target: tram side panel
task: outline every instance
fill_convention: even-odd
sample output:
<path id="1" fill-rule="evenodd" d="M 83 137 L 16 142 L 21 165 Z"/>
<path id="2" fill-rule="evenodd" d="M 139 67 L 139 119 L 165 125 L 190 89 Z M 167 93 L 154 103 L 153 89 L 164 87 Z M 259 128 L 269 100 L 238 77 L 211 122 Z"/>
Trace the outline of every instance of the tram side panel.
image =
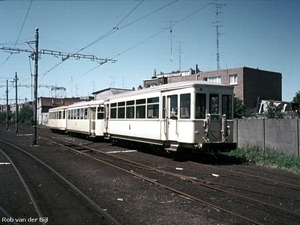
<path id="1" fill-rule="evenodd" d="M 49 114 L 48 125 L 47 125 L 52 131 L 67 132 L 66 123 L 66 107 L 58 107 L 49 110 Z"/>
<path id="2" fill-rule="evenodd" d="M 104 110 L 103 106 L 99 105 L 97 105 L 99 104 L 94 102 L 90 102 L 85 105 L 78 108 L 70 108 L 68 111 L 69 115 L 68 116 L 68 128 L 69 132 L 84 134 L 88 136 L 89 137 L 103 137 L 104 131 L 104 120 L 103 118 L 104 114 Z"/>
<path id="3" fill-rule="evenodd" d="M 69 108 L 68 111 L 68 117 L 67 128 L 70 133 L 75 133 L 88 134 L 89 132 L 89 121 L 87 116 L 87 112 L 86 108 Z"/>
<path id="4" fill-rule="evenodd" d="M 159 120 L 122 120 L 118 119 L 114 120 L 112 119 L 109 121 L 108 132 L 111 136 L 111 138 L 122 139 L 132 141 L 138 141 L 146 143 L 161 144 L 160 137 L 161 129 Z"/>

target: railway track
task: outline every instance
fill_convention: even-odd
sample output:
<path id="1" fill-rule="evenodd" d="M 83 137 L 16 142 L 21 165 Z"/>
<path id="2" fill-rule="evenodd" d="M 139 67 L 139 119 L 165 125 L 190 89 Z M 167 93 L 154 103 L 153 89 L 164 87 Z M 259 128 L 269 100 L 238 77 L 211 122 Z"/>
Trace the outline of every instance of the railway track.
<path id="1" fill-rule="evenodd" d="M 28 207 L 33 206 L 30 210 L 20 206 L 18 210 L 11 208 L 11 202 L 1 200 L 0 211 L 2 215 L 1 224 L 28 224 L 26 223 L 35 224 L 86 224 L 90 223 L 105 224 L 120 225 L 120 223 L 86 195 L 82 191 L 47 164 L 27 151 L 9 142 L 0 139 L 1 148 L 0 152 L 2 156 L 1 159 L 5 162 L 7 166 L 12 166 L 24 188 L 19 186 L 15 192 L 22 190 L 28 194 L 28 200 L 26 200 L 27 197 L 23 197 L 28 203 Z M 18 182 L 16 178 L 12 178 L 15 174 L 10 173 L 6 178 L 2 176 L 2 181 L 13 179 L 13 182 Z M 32 174 L 36 174 L 33 180 Z M 52 187 L 47 189 L 47 186 Z"/>
<path id="2" fill-rule="evenodd" d="M 117 181 L 122 174 L 127 174 L 137 181 L 136 185 L 147 182 L 174 194 L 171 196 L 181 196 L 184 205 L 188 202 L 189 207 L 206 211 L 206 213 L 213 213 L 214 218 L 221 217 L 222 224 L 298 224 L 299 218 L 299 192 L 297 189 L 297 180 L 293 183 L 268 178 L 261 176 L 254 176 L 249 173 L 238 171 L 231 171 L 232 167 L 206 165 L 187 161 L 178 163 L 170 159 L 113 146 L 107 143 L 97 143 L 64 135 L 51 134 L 54 138 L 49 138 L 49 132 L 44 132 L 39 138 L 45 137 L 50 141 L 43 141 L 44 145 L 51 142 L 59 142 L 65 148 L 74 153 L 99 162 L 99 168 L 106 168 L 110 167 L 117 171 L 123 171 L 113 179 Z M 170 200 L 166 201 L 161 201 L 161 204 L 169 204 Z M 55 152 L 68 152 L 59 150 L 61 148 L 56 148 Z M 77 158 L 84 158 L 74 155 L 72 161 Z M 82 143 L 81 145 L 73 144 L 78 142 Z M 124 204 L 129 204 L 124 198 Z M 285 194 L 285 190 L 292 194 Z M 126 152 L 137 152 L 135 153 L 125 153 Z M 191 222 L 190 224 L 200 224 Z M 130 198 L 134 197 L 130 194 Z"/>
<path id="3" fill-rule="evenodd" d="M 233 202 L 245 201 L 247 204 L 240 204 L 246 209 L 251 205 L 252 209 L 254 204 L 261 210 L 271 214 L 271 213 L 275 211 L 279 213 L 283 216 L 287 215 L 291 221 L 296 221 L 300 218 L 300 214 L 297 210 L 293 210 L 275 205 L 244 194 L 239 194 L 236 192 L 239 188 L 206 180 L 200 180 L 193 176 L 176 173 L 156 168 L 152 166 L 148 166 L 143 163 L 117 155 L 113 155 L 105 153 L 94 148 L 89 148 L 89 147 L 55 139 L 47 139 L 77 154 L 80 154 L 93 159 L 110 166 L 123 172 L 131 174 L 131 175 L 147 181 L 168 190 L 192 200 L 234 216 L 251 224 L 264 224 L 269 220 L 263 217 L 262 221 L 258 219 L 254 219 L 251 213 L 246 217 L 247 213 L 232 211 L 229 206 L 225 207 L 220 206 L 219 202 L 212 203 L 211 199 L 197 197 L 201 195 L 201 191 L 197 190 L 199 185 L 203 188 L 209 189 L 210 191 L 221 193 L 220 198 L 225 195 L 229 195 Z M 171 179 L 173 184 L 167 184 L 162 180 L 158 181 L 157 174 L 163 175 L 166 180 Z M 251 191 L 257 194 L 267 194 L 262 192 L 244 189 L 243 192 L 247 191 Z M 184 188 L 184 190 L 190 189 L 193 191 L 183 191 L 181 186 L 189 186 L 189 188 Z M 298 185 L 289 185 L 298 191 Z M 268 180 L 269 184 L 275 182 Z M 288 183 L 284 183 L 285 187 L 287 187 Z M 260 179 L 266 182 L 267 179 Z M 174 183 L 174 178 L 178 179 Z M 256 175 L 255 180 L 259 179 Z M 275 196 L 280 198 L 283 196 Z M 235 189 L 230 191 L 229 189 Z"/>

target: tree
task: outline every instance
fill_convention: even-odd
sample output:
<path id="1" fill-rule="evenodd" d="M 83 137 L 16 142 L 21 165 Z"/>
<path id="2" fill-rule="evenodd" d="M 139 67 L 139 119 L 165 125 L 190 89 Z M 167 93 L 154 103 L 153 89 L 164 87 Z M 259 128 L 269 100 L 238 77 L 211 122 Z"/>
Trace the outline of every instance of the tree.
<path id="1" fill-rule="evenodd" d="M 250 117 L 251 115 L 251 113 L 249 109 L 248 110 L 242 100 L 238 99 L 239 98 L 234 98 L 234 118 L 239 118 Z"/>
<path id="2" fill-rule="evenodd" d="M 0 124 L 5 124 L 6 122 L 6 112 L 1 112 L 0 115 Z M 8 122 L 11 123 L 12 114 L 13 113 L 9 112 L 8 117 Z"/>
<path id="3" fill-rule="evenodd" d="M 6 119 L 6 112 L 0 112 L 0 124 L 5 123 Z"/>
<path id="4" fill-rule="evenodd" d="M 295 106 L 293 110 L 297 111 L 297 115 L 300 119 L 300 91 L 297 91 L 295 95 L 292 102 Z"/>
<path id="5" fill-rule="evenodd" d="M 18 116 L 18 120 L 19 124 L 25 124 L 30 125 L 32 122 L 32 116 L 33 118 L 32 113 L 33 115 L 32 110 L 32 109 L 28 104 L 24 104 L 22 108 L 21 108 Z"/>
<path id="6" fill-rule="evenodd" d="M 282 118 L 284 117 L 282 111 L 283 107 L 279 105 L 277 106 L 273 103 L 275 102 L 270 101 L 268 105 L 266 113 L 265 113 L 267 118 L 273 119 L 277 119 Z"/>

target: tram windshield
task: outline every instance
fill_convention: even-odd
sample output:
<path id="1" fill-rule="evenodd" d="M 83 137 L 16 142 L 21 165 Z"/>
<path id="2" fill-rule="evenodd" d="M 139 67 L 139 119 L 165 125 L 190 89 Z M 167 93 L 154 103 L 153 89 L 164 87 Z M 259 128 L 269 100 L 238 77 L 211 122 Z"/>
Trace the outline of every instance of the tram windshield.
<path id="1" fill-rule="evenodd" d="M 195 111 L 195 119 L 205 119 L 206 105 L 206 94 L 198 93 L 196 93 Z"/>

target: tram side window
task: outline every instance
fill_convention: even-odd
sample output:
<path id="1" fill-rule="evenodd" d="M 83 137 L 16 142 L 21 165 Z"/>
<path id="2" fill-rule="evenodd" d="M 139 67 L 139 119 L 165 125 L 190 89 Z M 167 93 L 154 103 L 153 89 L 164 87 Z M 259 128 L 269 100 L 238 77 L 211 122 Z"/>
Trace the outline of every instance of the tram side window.
<path id="1" fill-rule="evenodd" d="M 232 119 L 232 96 L 230 95 L 223 95 L 222 98 L 222 115 L 225 114 L 226 114 L 226 118 L 228 119 Z"/>
<path id="2" fill-rule="evenodd" d="M 65 119 L 65 111 L 62 111 L 62 119 Z"/>
<path id="3" fill-rule="evenodd" d="M 100 106 L 98 108 L 97 115 L 97 119 L 103 119 L 104 117 L 104 107 Z"/>
<path id="4" fill-rule="evenodd" d="M 132 101 L 127 101 L 126 104 L 126 118 L 130 119 L 133 118 L 134 118 L 134 100 L 130 100 Z"/>
<path id="5" fill-rule="evenodd" d="M 152 98 L 148 98 L 147 101 L 147 118 L 159 118 L 159 97 L 156 97 Z"/>
<path id="6" fill-rule="evenodd" d="M 219 114 L 219 95 L 217 94 L 210 94 L 209 102 L 210 110 L 210 114 L 214 114 L 215 115 Z"/>
<path id="7" fill-rule="evenodd" d="M 119 102 L 118 105 L 118 119 L 126 118 L 125 117 L 125 102 Z"/>
<path id="8" fill-rule="evenodd" d="M 80 109 L 78 109 L 75 111 L 76 115 L 76 119 L 79 119 L 80 111 Z"/>
<path id="9" fill-rule="evenodd" d="M 83 119 L 84 117 L 84 109 L 82 108 L 80 109 L 79 110 L 79 117 L 78 115 L 79 119 Z"/>
<path id="10" fill-rule="evenodd" d="M 88 119 L 88 108 L 85 108 L 84 111 L 84 119 Z"/>
<path id="11" fill-rule="evenodd" d="M 145 118 L 145 106 L 146 100 L 144 99 L 138 99 L 140 100 L 136 100 L 136 118 L 141 119 L 141 118 Z"/>
<path id="12" fill-rule="evenodd" d="M 165 115 L 166 105 L 166 99 L 165 101 L 166 97 L 164 96 L 163 97 L 162 111 L 162 118 L 165 119 Z"/>
<path id="13" fill-rule="evenodd" d="M 173 95 L 171 96 L 170 97 L 170 107 L 169 112 L 170 110 L 170 115 L 171 119 L 173 116 L 173 118 L 177 117 L 178 111 L 178 97 L 177 95 Z"/>
<path id="14" fill-rule="evenodd" d="M 110 106 L 110 117 L 111 119 L 115 119 L 116 117 L 116 103 L 112 103 Z"/>
<path id="15" fill-rule="evenodd" d="M 206 105 L 206 94 L 197 93 L 196 95 L 195 110 L 195 119 L 205 119 Z"/>
<path id="16" fill-rule="evenodd" d="M 190 94 L 181 94 L 180 97 L 180 118 L 183 119 L 190 119 Z"/>

